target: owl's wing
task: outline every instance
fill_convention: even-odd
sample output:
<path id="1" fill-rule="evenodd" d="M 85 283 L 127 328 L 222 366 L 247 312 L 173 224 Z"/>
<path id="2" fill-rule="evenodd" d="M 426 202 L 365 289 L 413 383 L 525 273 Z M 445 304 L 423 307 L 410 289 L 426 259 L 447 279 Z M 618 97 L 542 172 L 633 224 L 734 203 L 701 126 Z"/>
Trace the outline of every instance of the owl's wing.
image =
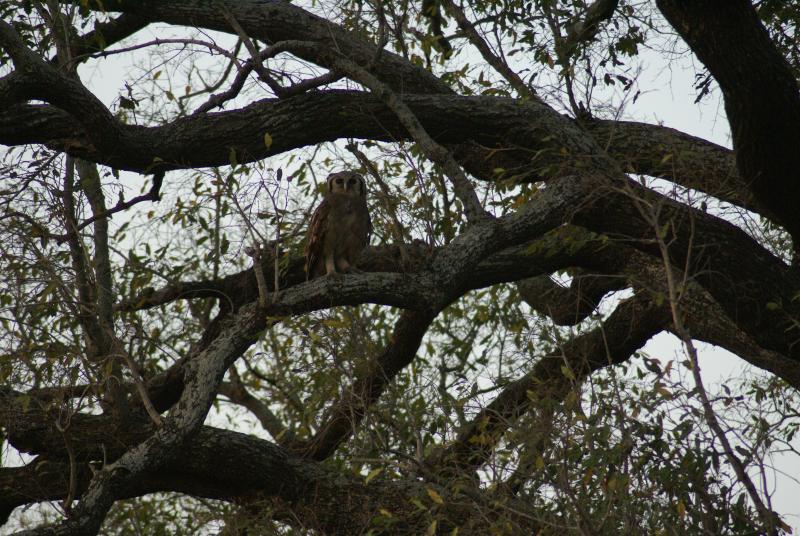
<path id="1" fill-rule="evenodd" d="M 369 245 L 374 229 L 372 222 L 371 217 L 366 201 L 363 206 L 366 219 L 366 239 L 364 243 L 364 247 L 365 246 Z"/>
<path id="2" fill-rule="evenodd" d="M 305 265 L 306 279 L 310 280 L 315 272 L 318 263 L 323 260 L 322 255 L 324 240 L 328 225 L 328 217 L 330 213 L 331 206 L 327 199 L 324 199 L 316 208 L 311 218 L 307 234 L 307 243 L 305 253 L 306 261 Z"/>

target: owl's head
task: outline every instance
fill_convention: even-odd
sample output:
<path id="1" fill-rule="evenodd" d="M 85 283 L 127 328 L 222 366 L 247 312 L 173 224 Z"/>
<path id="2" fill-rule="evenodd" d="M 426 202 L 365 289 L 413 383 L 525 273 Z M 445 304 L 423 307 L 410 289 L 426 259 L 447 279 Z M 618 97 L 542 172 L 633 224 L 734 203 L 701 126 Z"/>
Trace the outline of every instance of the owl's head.
<path id="1" fill-rule="evenodd" d="M 336 173 L 330 174 L 327 179 L 328 192 L 334 192 L 357 196 L 366 197 L 366 185 L 363 177 L 358 173 L 350 171 L 342 171 Z"/>

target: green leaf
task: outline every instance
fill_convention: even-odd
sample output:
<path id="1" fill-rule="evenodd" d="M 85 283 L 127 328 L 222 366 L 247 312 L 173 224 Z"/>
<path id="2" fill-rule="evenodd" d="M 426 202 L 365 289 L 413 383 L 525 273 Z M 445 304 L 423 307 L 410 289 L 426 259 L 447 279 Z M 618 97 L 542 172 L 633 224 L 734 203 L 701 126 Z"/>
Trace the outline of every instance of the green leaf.
<path id="1" fill-rule="evenodd" d="M 370 481 L 380 474 L 383 470 L 383 468 L 376 468 L 369 472 L 367 476 L 365 478 L 365 484 L 369 484 Z"/>
<path id="2" fill-rule="evenodd" d="M 426 531 L 426 535 L 429 536 L 434 536 L 436 533 L 438 523 L 435 519 L 429 526 L 427 530 Z"/>
<path id="3" fill-rule="evenodd" d="M 124 109 L 127 109 L 132 110 L 136 108 L 136 103 L 132 100 L 125 97 L 120 97 L 120 107 Z"/>
<path id="4" fill-rule="evenodd" d="M 435 490 L 431 488 L 426 488 L 426 490 L 429 496 L 433 502 L 437 504 L 442 505 L 444 504 L 444 501 L 439 493 Z"/>
<path id="5" fill-rule="evenodd" d="M 576 379 L 576 378 L 572 370 L 566 365 L 562 365 L 561 367 L 561 371 L 564 376 L 569 379 L 573 381 Z"/>

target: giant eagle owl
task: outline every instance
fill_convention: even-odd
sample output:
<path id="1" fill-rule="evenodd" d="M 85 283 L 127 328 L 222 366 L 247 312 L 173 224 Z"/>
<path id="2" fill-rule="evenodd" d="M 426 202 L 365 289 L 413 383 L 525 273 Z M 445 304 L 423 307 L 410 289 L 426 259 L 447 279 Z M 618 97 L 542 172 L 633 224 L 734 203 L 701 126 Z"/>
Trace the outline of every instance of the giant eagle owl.
<path id="1" fill-rule="evenodd" d="M 305 267 L 307 279 L 351 271 L 361 252 L 368 243 L 372 229 L 371 220 L 366 200 L 366 185 L 363 177 L 358 173 L 346 171 L 330 174 L 327 178 L 327 190 L 323 200 L 314 211 L 308 228 Z"/>

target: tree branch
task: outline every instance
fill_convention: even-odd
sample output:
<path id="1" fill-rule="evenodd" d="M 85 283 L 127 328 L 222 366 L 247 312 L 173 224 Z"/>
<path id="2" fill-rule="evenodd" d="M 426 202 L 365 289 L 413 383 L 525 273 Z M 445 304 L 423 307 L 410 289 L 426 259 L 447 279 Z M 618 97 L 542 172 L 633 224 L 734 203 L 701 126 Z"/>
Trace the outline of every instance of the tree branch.
<path id="1" fill-rule="evenodd" d="M 75 78 L 60 73 L 57 68 L 51 65 L 27 48 L 12 26 L 0 20 L 0 45 L 9 53 L 20 76 L 9 75 L 1 80 L 6 84 L 20 83 L 25 89 L 23 94 L 12 88 L 0 89 L 0 102 L 7 106 L 23 100 L 41 99 L 69 113 L 85 130 L 92 141 L 100 151 L 113 153 L 117 146 L 122 143 L 122 134 L 119 124 L 107 108 Z"/>
<path id="2" fill-rule="evenodd" d="M 580 271 L 574 274 L 569 287 L 563 287 L 552 280 L 549 274 L 523 280 L 518 283 L 517 287 L 521 298 L 536 311 L 551 318 L 557 325 L 575 325 L 583 320 L 595 311 L 601 299 L 610 292 L 621 290 L 629 286 L 626 278 L 618 276 L 601 276 L 590 274 L 584 274 Z"/>
<path id="3" fill-rule="evenodd" d="M 396 54 L 386 51 L 377 56 L 374 43 L 346 30 L 340 26 L 290 3 L 272 2 L 254 4 L 240 2 L 236 0 L 220 0 L 206 4 L 187 0 L 172 1 L 168 3 L 157 0 L 106 0 L 101 7 L 91 4 L 90 9 L 136 14 L 152 22 L 157 21 L 183 25 L 187 19 L 198 27 L 225 32 L 231 32 L 231 25 L 225 17 L 226 13 L 234 18 L 248 36 L 266 43 L 274 43 L 290 40 L 315 42 L 325 50 L 335 50 L 358 65 L 369 66 L 369 71 L 397 91 L 408 93 L 453 93 L 447 85 L 431 73 L 420 67 L 415 66 Z M 314 49 L 299 54 L 302 59 L 330 68 Z"/>
<path id="4" fill-rule="evenodd" d="M 796 252 L 800 247 L 800 219 L 796 208 L 800 205 L 800 183 L 795 178 L 800 165 L 800 95 L 792 70 L 774 44 L 751 3 L 746 0 L 658 0 L 657 5 L 666 18 L 706 66 L 719 84 L 725 101 L 725 107 L 732 133 L 738 168 L 759 201 L 773 213 L 794 238 Z"/>
<path id="5" fill-rule="evenodd" d="M 105 209 L 101 210 L 82 222 L 77 227 L 78 231 L 98 221 L 109 217 L 116 213 L 126 210 L 144 201 L 152 201 L 156 202 L 160 200 L 160 189 L 166 172 L 159 171 L 154 174 L 150 190 L 145 194 L 133 198 L 127 201 L 119 200 L 115 206 L 109 209 Z"/>
<path id="6" fill-rule="evenodd" d="M 490 495 L 457 496 L 445 488 L 419 482 L 378 478 L 365 485 L 364 477 L 343 474 L 337 469 L 315 461 L 296 457 L 276 445 L 253 436 L 203 425 L 189 442 L 175 446 L 174 458 L 169 466 L 143 471 L 125 487 L 117 490 L 116 498 L 123 499 L 159 492 L 176 492 L 240 503 L 256 500 L 270 509 L 272 515 L 299 529 L 317 531 L 327 534 L 361 534 L 376 526 L 375 519 L 388 511 L 398 520 L 391 527 L 409 534 L 424 533 L 433 519 L 415 505 L 414 498 L 427 497 L 426 488 L 434 489 L 446 500 L 435 513 L 443 530 L 451 531 L 456 526 L 473 534 L 487 534 L 499 515 L 514 529 L 526 533 L 538 528 L 537 523 L 525 513 L 524 504 L 512 509 L 501 505 L 493 505 Z M 37 460 L 24 468 L 0 468 L 0 486 L 13 491 L 0 497 L 0 514 L 6 514 L 17 506 L 34 502 L 62 498 L 66 490 L 64 476 L 68 469 L 61 460 Z M 146 427 L 128 427 L 109 448 L 107 453 L 114 458 L 127 444 L 134 444 L 148 433 Z M 81 437 L 96 437 L 94 431 L 108 429 L 111 424 L 101 416 L 86 416 Z M 85 495 L 89 478 L 87 467 L 82 464 L 77 488 Z M 473 516 L 476 507 L 488 516 Z M 48 533 L 52 530 L 44 526 L 37 532 Z M 87 442 L 84 446 L 98 447 Z"/>
<path id="7" fill-rule="evenodd" d="M 236 150 L 237 160 L 243 163 L 339 137 L 351 137 L 390 141 L 409 137 L 392 113 L 367 93 L 327 91 L 280 100 L 264 100 L 240 110 L 181 118 L 162 126 L 148 128 L 120 125 L 130 143 L 110 155 L 101 153 L 88 141 L 86 132 L 67 114 L 55 108 L 41 105 L 17 105 L 0 112 L 0 143 L 11 145 L 38 143 L 117 168 L 150 173 L 154 158 L 161 158 L 163 169 L 229 164 L 231 146 Z M 404 101 L 435 140 L 451 149 L 472 174 L 483 180 L 537 181 L 541 178 L 536 169 L 559 165 L 564 158 L 544 140 L 548 131 L 559 127 L 545 123 L 539 110 L 511 100 L 488 97 L 431 97 L 420 95 L 404 95 Z M 663 126 L 631 122 L 594 120 L 583 125 L 594 138 L 626 171 L 660 177 L 771 217 L 771 212 L 755 200 L 736 170 L 732 151 L 706 141 Z M 269 149 L 261 141 L 264 131 L 273 133 L 273 144 Z M 338 110 L 340 121 L 328 121 L 330 108 Z M 495 169 L 505 169 L 504 174 L 497 176 Z M 529 162 L 531 153 L 538 155 L 534 162 Z"/>
<path id="8" fill-rule="evenodd" d="M 266 326 L 265 316 L 256 306 L 248 306 L 243 308 L 217 338 L 194 359 L 188 361 L 185 368 L 184 389 L 180 399 L 164 420 L 164 425 L 144 441 L 129 449 L 116 460 L 95 474 L 70 518 L 57 525 L 21 532 L 31 536 L 93 534 L 97 532 L 108 510 L 121 492 L 144 473 L 155 469 L 173 457 L 178 446 L 191 434 L 199 429 L 214 398 L 225 371 L 256 339 L 258 335 Z"/>

